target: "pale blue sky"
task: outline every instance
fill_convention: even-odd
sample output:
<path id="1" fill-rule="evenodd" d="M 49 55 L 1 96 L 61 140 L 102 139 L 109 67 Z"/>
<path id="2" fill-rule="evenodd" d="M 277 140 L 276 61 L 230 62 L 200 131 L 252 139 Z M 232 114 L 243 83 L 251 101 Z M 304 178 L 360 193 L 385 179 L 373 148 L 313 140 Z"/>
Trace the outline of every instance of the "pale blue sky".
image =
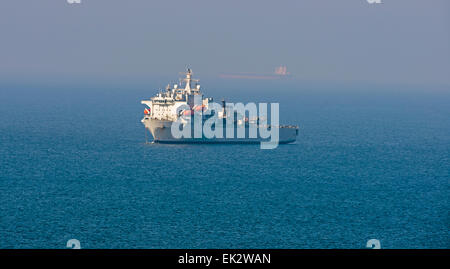
<path id="1" fill-rule="evenodd" d="M 290 73 L 299 80 L 422 84 L 450 84 L 450 0 L 382 0 L 383 4 L 368 4 L 366 0 L 270 0 L 183 1 L 113 0 L 82 0 L 81 4 L 69 4 L 64 0 L 1 0 L 0 5 L 0 82 L 53 80 L 134 81 L 145 80 L 149 77 L 167 76 L 174 77 L 188 65 L 201 77 L 216 78 L 222 73 L 240 72 L 271 73 L 277 65 L 286 65 Z"/>

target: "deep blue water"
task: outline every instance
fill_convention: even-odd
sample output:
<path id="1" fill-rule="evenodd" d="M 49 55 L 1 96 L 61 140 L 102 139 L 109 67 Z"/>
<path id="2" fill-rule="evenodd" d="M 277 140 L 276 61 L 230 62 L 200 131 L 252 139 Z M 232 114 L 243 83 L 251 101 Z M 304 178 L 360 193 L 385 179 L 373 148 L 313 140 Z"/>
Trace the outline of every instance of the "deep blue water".
<path id="1" fill-rule="evenodd" d="M 218 98 L 230 97 L 232 101 L 279 101 L 282 122 L 301 125 L 297 143 L 279 146 L 276 150 L 261 150 L 258 145 L 169 145 L 145 144 L 144 129 L 140 122 L 143 108 L 139 101 L 154 94 L 154 90 L 119 88 L 75 88 L 3 86 L 0 90 L 0 248 L 64 248 L 68 239 L 77 238 L 83 248 L 363 248 L 370 238 L 380 239 L 382 248 L 449 248 L 450 142 L 450 92 L 388 88 L 378 91 L 371 89 L 324 89 L 290 88 L 273 92 L 256 87 L 246 91 L 221 88 L 206 92 Z"/>

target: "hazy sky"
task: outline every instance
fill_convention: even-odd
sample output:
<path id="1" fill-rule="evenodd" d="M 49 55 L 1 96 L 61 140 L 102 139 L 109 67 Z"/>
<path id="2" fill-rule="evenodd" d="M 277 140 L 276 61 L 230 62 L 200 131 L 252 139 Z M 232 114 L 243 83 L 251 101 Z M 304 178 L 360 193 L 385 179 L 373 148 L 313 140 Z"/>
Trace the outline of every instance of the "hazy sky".
<path id="1" fill-rule="evenodd" d="M 289 72 L 297 78 L 302 80 L 426 84 L 450 84 L 450 0 L 382 0 L 383 4 L 368 4 L 366 0 L 252 0 L 201 1 L 114 0 L 82 0 L 81 4 L 68 4 L 66 0 L 0 0 L 0 81 L 80 80 L 138 80 L 153 76 L 176 76 L 189 65 L 201 77 L 218 77 L 223 73 L 271 73 L 278 65 L 286 65 Z"/>

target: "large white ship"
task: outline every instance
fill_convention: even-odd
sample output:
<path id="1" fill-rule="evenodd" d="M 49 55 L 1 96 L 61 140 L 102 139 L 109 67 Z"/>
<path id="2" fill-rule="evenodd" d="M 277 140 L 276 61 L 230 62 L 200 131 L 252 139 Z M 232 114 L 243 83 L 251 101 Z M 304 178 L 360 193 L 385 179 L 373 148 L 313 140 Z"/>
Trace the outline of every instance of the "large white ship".
<path id="1" fill-rule="evenodd" d="M 277 143 L 282 144 L 295 142 L 298 134 L 298 126 L 286 125 L 272 125 L 265 123 L 263 125 L 261 119 L 256 117 L 250 118 L 229 109 L 228 105 L 222 99 L 221 110 L 216 113 L 208 113 L 212 108 L 213 98 L 204 98 L 197 80 L 192 79 L 192 71 L 188 69 L 183 80 L 184 88 L 176 84 L 172 86 L 169 84 L 166 89 L 148 100 L 142 100 L 141 103 L 145 105 L 144 113 L 144 117 L 141 121 L 153 137 L 153 142 L 162 143 L 259 143 L 271 140 L 266 136 L 261 135 L 262 128 L 278 132 Z M 194 117 L 199 117 L 203 122 L 212 116 L 216 116 L 219 121 L 223 121 L 223 135 L 213 137 L 209 137 L 201 132 L 201 135 L 195 134 L 195 123 Z M 190 134 L 186 137 L 178 137 L 173 135 L 172 124 L 181 122 L 181 126 L 186 126 L 190 127 Z M 244 137 L 238 135 L 238 128 L 242 128 L 246 131 Z M 255 136 L 250 135 L 253 127 L 257 131 Z M 195 86 L 191 84 L 195 82 Z"/>

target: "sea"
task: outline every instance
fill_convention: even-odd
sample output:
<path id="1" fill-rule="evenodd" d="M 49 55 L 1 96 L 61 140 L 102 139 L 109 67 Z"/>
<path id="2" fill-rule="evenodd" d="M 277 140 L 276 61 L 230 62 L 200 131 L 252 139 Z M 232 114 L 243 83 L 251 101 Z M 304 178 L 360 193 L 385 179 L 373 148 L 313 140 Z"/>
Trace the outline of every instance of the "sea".
<path id="1" fill-rule="evenodd" d="M 154 95 L 165 82 L 152 81 L 147 85 L 64 85 L 21 83 L 0 85 L 0 248 L 35 248 L 66 249 L 68 240 L 77 239 L 82 248 L 150 248 L 249 248 L 364 249 L 369 239 L 379 240 L 381 248 L 449 248 L 450 206 L 450 88 L 444 87 L 332 83 L 317 85 L 313 82 L 253 81 L 226 80 L 209 82 L 202 91 L 207 95 L 232 102 L 279 102 L 281 123 L 299 125 L 299 135 L 295 143 L 280 146 L 272 150 L 262 150 L 259 145 L 173 145 L 145 143 L 152 140 L 141 123 L 144 107 L 140 102 Z"/>

